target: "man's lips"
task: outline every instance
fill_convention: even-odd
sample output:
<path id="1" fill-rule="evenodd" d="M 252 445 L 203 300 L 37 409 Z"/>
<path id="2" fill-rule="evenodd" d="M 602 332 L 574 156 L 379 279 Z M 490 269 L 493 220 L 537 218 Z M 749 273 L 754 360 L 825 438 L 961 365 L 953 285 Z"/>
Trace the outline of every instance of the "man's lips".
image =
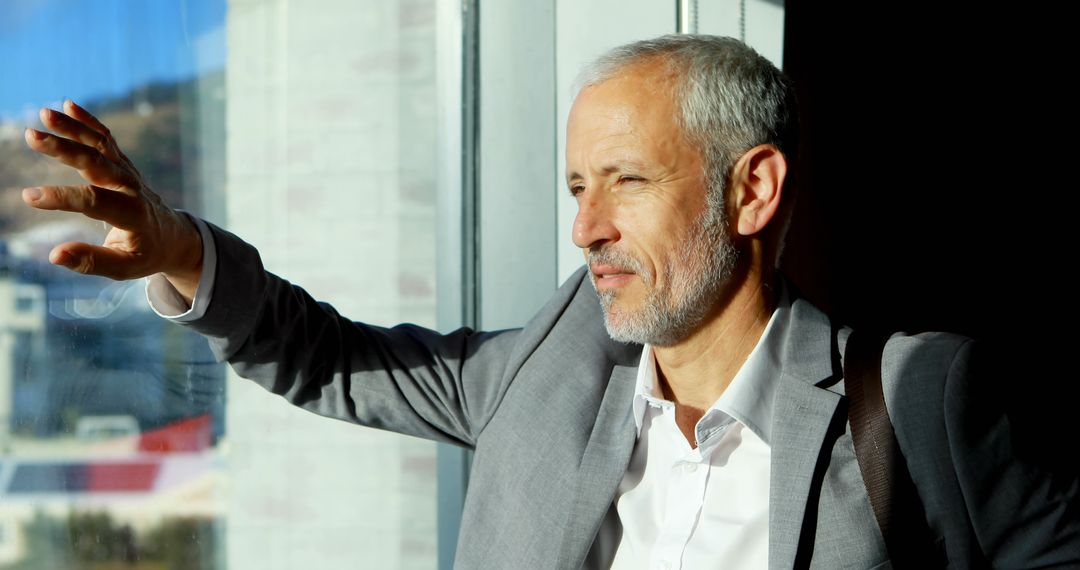
<path id="1" fill-rule="evenodd" d="M 636 275 L 631 271 L 627 269 L 612 265 L 602 264 L 591 264 L 590 269 L 594 277 L 595 282 L 598 288 L 605 287 L 614 287 L 626 284 Z"/>

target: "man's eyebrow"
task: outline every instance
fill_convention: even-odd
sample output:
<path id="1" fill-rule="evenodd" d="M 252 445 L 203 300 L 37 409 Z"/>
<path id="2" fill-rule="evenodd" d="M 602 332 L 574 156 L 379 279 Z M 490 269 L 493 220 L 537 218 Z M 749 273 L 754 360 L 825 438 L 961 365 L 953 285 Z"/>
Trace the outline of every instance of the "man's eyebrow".
<path id="1" fill-rule="evenodd" d="M 621 159 L 619 160 L 615 160 L 604 166 L 601 170 L 605 175 L 619 172 L 632 171 L 640 171 L 643 167 L 642 163 L 631 159 Z"/>
<path id="2" fill-rule="evenodd" d="M 612 161 L 600 168 L 600 172 L 604 175 L 608 175 L 619 172 L 632 171 L 638 171 L 644 168 L 643 164 L 637 161 L 626 159 Z M 567 182 L 569 182 L 583 178 L 581 174 L 575 171 L 568 174 L 566 178 Z"/>

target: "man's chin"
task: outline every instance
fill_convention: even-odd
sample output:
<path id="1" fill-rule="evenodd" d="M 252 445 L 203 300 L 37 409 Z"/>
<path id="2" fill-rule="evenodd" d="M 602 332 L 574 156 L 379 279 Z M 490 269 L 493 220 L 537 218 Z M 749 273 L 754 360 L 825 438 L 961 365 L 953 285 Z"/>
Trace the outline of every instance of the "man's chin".
<path id="1" fill-rule="evenodd" d="M 648 340 L 643 338 L 643 328 L 634 315 L 628 314 L 616 306 L 608 305 L 603 305 L 604 322 L 605 328 L 610 338 L 618 342 L 643 344 Z"/>
<path id="2" fill-rule="evenodd" d="M 602 306 L 603 310 L 605 328 L 609 337 L 618 342 L 641 344 L 649 344 L 659 347 L 673 346 L 684 340 L 696 326 L 693 321 L 685 319 L 681 320 L 643 308 L 638 311 L 627 311 L 617 303 Z"/>
<path id="3" fill-rule="evenodd" d="M 624 327 L 614 325 L 605 319 L 605 328 L 609 337 L 613 340 L 617 342 L 639 344 L 644 344 L 645 341 L 637 337 L 633 331 L 628 330 Z"/>

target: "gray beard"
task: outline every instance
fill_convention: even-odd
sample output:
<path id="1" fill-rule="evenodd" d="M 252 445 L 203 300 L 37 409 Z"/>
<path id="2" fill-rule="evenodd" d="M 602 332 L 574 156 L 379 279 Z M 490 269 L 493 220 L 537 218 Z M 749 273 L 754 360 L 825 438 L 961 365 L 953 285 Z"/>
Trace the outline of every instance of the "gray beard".
<path id="1" fill-rule="evenodd" d="M 705 213 L 691 230 L 689 238 L 668 261 L 663 270 L 669 284 L 667 289 L 657 289 L 654 276 L 637 259 L 626 253 L 612 249 L 589 250 L 588 261 L 615 265 L 632 270 L 642 281 L 648 292 L 640 308 L 632 312 L 617 306 L 618 292 L 609 290 L 598 293 L 605 318 L 605 326 L 610 337 L 616 341 L 661 346 L 671 346 L 685 339 L 699 327 L 709 313 L 736 266 L 738 253 L 726 231 L 726 219 L 710 219 Z M 596 276 L 590 273 L 592 284 L 596 288 Z"/>

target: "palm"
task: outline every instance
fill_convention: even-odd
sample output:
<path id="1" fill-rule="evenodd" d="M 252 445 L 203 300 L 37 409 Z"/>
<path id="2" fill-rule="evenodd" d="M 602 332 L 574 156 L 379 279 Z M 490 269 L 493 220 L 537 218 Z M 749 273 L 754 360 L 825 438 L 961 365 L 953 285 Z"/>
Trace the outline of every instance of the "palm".
<path id="1" fill-rule="evenodd" d="M 138 255 L 145 252 L 141 252 L 141 244 L 143 241 L 138 234 L 132 231 L 116 227 L 112 227 L 107 234 L 103 242 L 102 246 L 115 251 L 121 254 Z"/>

